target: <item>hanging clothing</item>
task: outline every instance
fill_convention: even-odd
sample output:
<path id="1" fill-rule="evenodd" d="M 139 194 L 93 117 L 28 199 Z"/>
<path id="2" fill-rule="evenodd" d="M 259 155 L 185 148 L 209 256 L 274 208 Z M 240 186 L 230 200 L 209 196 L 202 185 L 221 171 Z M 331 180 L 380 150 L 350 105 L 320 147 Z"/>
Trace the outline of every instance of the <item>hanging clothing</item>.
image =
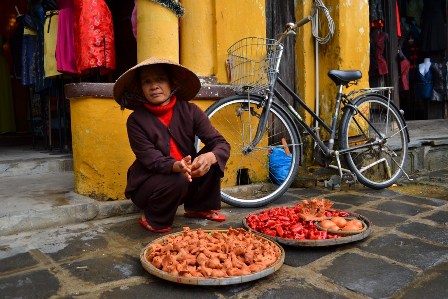
<path id="1" fill-rule="evenodd" d="M 58 23 L 58 10 L 50 10 L 46 12 L 45 18 L 44 35 L 44 69 L 45 77 L 52 77 L 60 75 L 61 73 L 57 71 L 56 52 L 56 46 Z"/>
<path id="2" fill-rule="evenodd" d="M 15 122 L 15 116 L 14 111 L 12 91 L 10 75 L 8 64 L 3 54 L 3 47 L 1 47 L 0 50 L 0 133 L 14 132 L 16 131 Z M 3 46 L 3 41 L 1 34 L 0 37 L 0 45 Z"/>
<path id="3" fill-rule="evenodd" d="M 417 78 L 417 97 L 420 99 L 427 99 L 431 98 L 433 90 L 432 76 L 432 72 L 431 69 L 425 74 L 421 74 L 419 70 L 417 69 L 416 68 Z"/>
<path id="4" fill-rule="evenodd" d="M 57 71 L 63 73 L 68 73 L 77 74 L 76 59 L 74 40 L 74 27 L 73 29 L 74 15 L 73 0 L 58 0 L 57 2 L 59 9 L 58 20 L 58 24 L 56 44 L 56 53 Z"/>
<path id="5" fill-rule="evenodd" d="M 24 31 L 24 17 L 25 16 L 21 15 L 16 18 L 16 28 L 10 39 L 11 52 L 13 61 L 12 73 L 13 77 L 17 79 L 21 79 L 22 73 L 22 50 Z"/>
<path id="6" fill-rule="evenodd" d="M 401 26 L 400 19 L 401 21 L 400 14 L 397 0 L 396 2 L 395 8 L 396 18 L 397 34 L 398 37 L 400 38 L 402 35 L 401 28 Z"/>
<path id="7" fill-rule="evenodd" d="M 370 0 L 369 3 L 369 12 L 370 22 L 374 22 L 380 20 L 385 20 L 382 5 L 382 1 L 380 0 Z"/>
<path id="8" fill-rule="evenodd" d="M 45 78 L 44 65 L 44 33 L 45 13 L 42 4 L 38 4 L 30 10 L 29 15 L 31 17 L 34 28 L 36 32 L 35 41 L 34 65 L 34 69 L 27 71 L 34 72 L 35 81 L 34 84 L 34 91 L 39 93 L 43 91 L 48 88 L 50 84 L 49 80 Z M 21 66 L 26 68 L 26 65 Z"/>
<path id="9" fill-rule="evenodd" d="M 406 57 L 402 56 L 401 58 L 400 56 L 400 74 L 402 86 L 402 89 L 406 91 L 409 90 L 409 76 L 410 66 L 411 66 L 409 61 Z"/>
<path id="10" fill-rule="evenodd" d="M 371 37 L 372 42 L 371 43 L 371 63 L 369 73 L 374 76 L 383 75 L 388 74 L 388 66 L 386 61 L 383 55 L 384 53 L 386 37 L 387 37 L 386 33 L 381 31 L 377 29 L 373 29 Z"/>
<path id="11" fill-rule="evenodd" d="M 49 81 L 45 79 L 44 64 L 44 33 L 45 13 L 42 5 L 38 4 L 30 10 L 28 14 L 24 18 L 24 23 L 22 43 L 22 85 L 27 86 L 34 86 L 34 90 L 37 92 L 41 92 L 49 86 Z"/>
<path id="12" fill-rule="evenodd" d="M 74 9 L 75 17 L 74 26 L 75 46 L 77 71 L 81 74 L 91 69 L 100 68 L 101 74 L 107 73 L 115 69 L 115 55 L 114 36 L 112 15 L 106 3 L 102 0 L 90 1 L 92 0 L 74 0 Z"/>
<path id="13" fill-rule="evenodd" d="M 432 73 L 433 91 L 430 100 L 439 102 L 447 100 L 447 74 L 448 76 L 447 61 L 438 63 L 438 62 L 431 63 L 430 69 Z"/>
<path id="14" fill-rule="evenodd" d="M 25 15 L 23 19 L 24 28 L 23 33 L 21 53 L 21 85 L 28 86 L 36 84 L 36 75 L 35 71 L 36 67 L 37 29 L 36 25 L 34 24 L 33 20 L 30 15 Z"/>
<path id="15" fill-rule="evenodd" d="M 447 41 L 446 18 L 445 14 L 446 10 L 445 4 L 445 0 L 433 0 L 429 1 L 425 1 L 424 4 L 421 21 L 421 27 L 422 31 L 421 38 L 421 52 L 431 52 L 442 51 L 446 49 Z"/>
<path id="16" fill-rule="evenodd" d="M 418 27 L 419 26 L 420 26 L 421 17 L 422 9 L 423 11 L 424 1 L 422 0 L 413 0 L 411 1 L 405 1 L 406 5 L 405 12 L 408 17 L 412 17 L 415 21 Z"/>

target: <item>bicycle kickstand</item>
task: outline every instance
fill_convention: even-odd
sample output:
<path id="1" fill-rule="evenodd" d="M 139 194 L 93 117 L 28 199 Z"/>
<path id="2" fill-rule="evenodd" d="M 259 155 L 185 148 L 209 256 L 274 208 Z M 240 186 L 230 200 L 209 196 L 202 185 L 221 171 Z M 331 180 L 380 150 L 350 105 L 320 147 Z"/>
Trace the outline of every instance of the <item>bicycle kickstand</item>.
<path id="1" fill-rule="evenodd" d="M 335 157 L 337 162 L 337 169 L 338 169 L 341 181 L 341 183 L 344 182 L 348 184 L 350 188 L 351 185 L 356 183 L 357 179 L 356 177 L 350 170 L 342 168 L 338 151 L 335 151 Z M 333 166 L 333 168 L 336 168 L 336 167 Z"/>

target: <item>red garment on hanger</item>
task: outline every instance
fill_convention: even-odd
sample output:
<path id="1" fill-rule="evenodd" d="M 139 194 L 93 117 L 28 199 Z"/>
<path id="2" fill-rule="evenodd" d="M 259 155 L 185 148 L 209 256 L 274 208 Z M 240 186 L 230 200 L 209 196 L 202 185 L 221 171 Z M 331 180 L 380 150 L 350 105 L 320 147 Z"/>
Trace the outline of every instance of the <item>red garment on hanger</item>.
<path id="1" fill-rule="evenodd" d="M 409 60 L 404 57 L 403 58 L 400 62 L 401 78 L 402 86 L 405 91 L 409 90 L 409 79 L 408 77 L 410 69 L 410 64 Z"/>
<path id="2" fill-rule="evenodd" d="M 387 62 L 384 57 L 383 55 L 385 46 L 386 37 L 386 33 L 378 30 L 377 31 L 373 33 L 373 44 L 374 58 L 377 65 L 378 73 L 378 75 L 383 75 L 388 74 L 388 67 Z"/>
<path id="3" fill-rule="evenodd" d="M 400 17 L 398 3 L 396 0 L 396 15 L 397 31 L 397 35 L 400 39 L 401 35 L 401 30 Z"/>
<path id="4" fill-rule="evenodd" d="M 77 74 L 76 59 L 76 54 L 74 40 L 74 7 L 73 0 L 58 0 L 57 4 L 59 8 L 58 23 L 55 56 L 57 64 L 57 71 L 63 73 Z"/>
<path id="5" fill-rule="evenodd" d="M 99 68 L 102 74 L 115 69 L 116 63 L 112 14 L 104 0 L 74 0 L 74 9 L 75 13 L 74 26 L 76 61 L 77 69 L 80 74 L 85 73 L 90 69 Z"/>

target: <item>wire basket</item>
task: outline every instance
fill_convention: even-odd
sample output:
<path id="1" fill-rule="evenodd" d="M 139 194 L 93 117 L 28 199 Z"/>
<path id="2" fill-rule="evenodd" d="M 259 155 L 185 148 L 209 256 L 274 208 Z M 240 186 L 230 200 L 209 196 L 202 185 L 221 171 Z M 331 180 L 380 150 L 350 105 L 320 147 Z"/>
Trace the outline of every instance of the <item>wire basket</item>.
<path id="1" fill-rule="evenodd" d="M 276 40 L 272 39 L 252 37 L 247 37 L 238 41 L 228 49 L 228 58 L 227 63 L 230 83 L 236 92 L 248 92 L 260 94 L 265 94 L 268 89 L 275 83 L 276 76 L 275 75 L 278 71 L 283 49 L 283 44 L 276 44 Z"/>

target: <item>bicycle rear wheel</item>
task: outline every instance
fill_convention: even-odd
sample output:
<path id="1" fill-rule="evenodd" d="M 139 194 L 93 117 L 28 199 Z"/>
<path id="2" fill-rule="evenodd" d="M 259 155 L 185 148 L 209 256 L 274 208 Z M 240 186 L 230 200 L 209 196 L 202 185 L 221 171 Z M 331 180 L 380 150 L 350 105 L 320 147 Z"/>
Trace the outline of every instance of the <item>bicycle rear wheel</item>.
<path id="1" fill-rule="evenodd" d="M 401 175 L 406 162 L 408 147 L 408 135 L 403 118 L 397 108 L 386 99 L 378 96 L 371 95 L 360 98 L 353 103 L 354 108 L 349 108 L 344 114 L 341 120 L 339 141 L 341 149 L 351 149 L 352 151 L 344 155 L 346 162 L 359 181 L 366 186 L 375 189 L 382 189 L 391 186 Z M 369 145 L 366 147 L 359 147 L 364 145 Z M 376 145 L 372 144 L 377 141 Z"/>
<path id="2" fill-rule="evenodd" d="M 292 183 L 298 170 L 301 154 L 301 146 L 297 129 L 290 117 L 276 104 L 272 105 L 269 117 L 266 126 L 266 132 L 261 140 L 251 152 L 245 151 L 255 135 L 261 114 L 263 110 L 261 106 L 261 98 L 254 96 L 244 96 L 227 97 L 215 103 L 205 111 L 212 123 L 231 145 L 230 157 L 227 163 L 225 173 L 221 185 L 221 191 L 222 201 L 231 205 L 241 207 L 256 207 L 263 206 L 280 197 Z M 274 162 L 272 152 L 281 153 L 287 160 L 282 167 L 271 168 Z M 282 138 L 284 138 L 291 154 L 287 157 L 282 150 Z M 283 175 L 277 173 L 281 168 Z"/>

